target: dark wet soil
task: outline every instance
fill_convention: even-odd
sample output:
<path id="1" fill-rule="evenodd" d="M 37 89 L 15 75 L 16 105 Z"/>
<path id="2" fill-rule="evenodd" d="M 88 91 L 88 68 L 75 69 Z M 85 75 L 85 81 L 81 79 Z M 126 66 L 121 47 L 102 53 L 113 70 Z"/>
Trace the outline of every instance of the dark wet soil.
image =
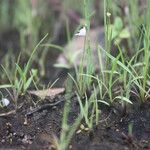
<path id="1" fill-rule="evenodd" d="M 53 139 L 53 135 L 59 137 L 61 129 L 61 123 L 63 111 L 64 101 L 64 95 L 58 95 L 53 101 L 49 100 L 38 102 L 34 100 L 37 104 L 35 106 L 33 103 L 33 99 L 29 96 L 22 97 L 20 100 L 19 108 L 15 114 L 11 114 L 1 117 L 0 118 L 0 149 L 8 150 L 22 150 L 26 149 L 31 150 L 46 150 L 51 149 Z M 146 150 L 150 149 L 150 110 L 149 108 L 150 104 L 148 101 L 141 107 L 136 103 L 127 107 L 127 113 L 122 116 L 121 109 L 117 106 L 108 108 L 105 106 L 101 105 L 101 115 L 99 125 L 94 127 L 92 131 L 83 131 L 79 133 L 75 133 L 71 141 L 69 148 L 75 150 L 131 150 L 133 149 Z M 71 124 L 78 114 L 79 106 L 75 95 L 73 95 L 71 101 L 71 110 L 69 120 Z M 28 115 L 33 109 L 46 104 L 54 103 L 54 101 L 56 102 L 60 101 L 56 106 L 46 107 Z M 133 123 L 132 134 L 128 134 L 128 127 L 130 123 Z M 4 109 L 0 111 L 0 113 L 12 110 L 12 106 L 11 109 Z"/>

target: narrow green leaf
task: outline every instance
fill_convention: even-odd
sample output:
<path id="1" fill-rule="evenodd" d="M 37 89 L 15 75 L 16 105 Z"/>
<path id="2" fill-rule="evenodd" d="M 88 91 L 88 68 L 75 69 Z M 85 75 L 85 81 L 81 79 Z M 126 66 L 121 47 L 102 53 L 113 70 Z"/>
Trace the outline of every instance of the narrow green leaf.
<path id="1" fill-rule="evenodd" d="M 10 88 L 14 86 L 10 84 L 3 84 L 5 85 L 0 85 L 0 89 L 6 88 Z"/>

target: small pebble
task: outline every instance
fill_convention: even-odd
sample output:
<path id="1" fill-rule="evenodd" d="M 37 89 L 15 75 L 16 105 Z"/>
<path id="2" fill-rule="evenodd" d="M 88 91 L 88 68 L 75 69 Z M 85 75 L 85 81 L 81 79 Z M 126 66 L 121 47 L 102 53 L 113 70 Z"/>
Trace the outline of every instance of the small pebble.
<path id="1" fill-rule="evenodd" d="M 77 134 L 81 133 L 81 130 L 79 130 L 75 133 Z"/>
<path id="2" fill-rule="evenodd" d="M 72 149 L 72 145 L 69 145 L 69 149 Z"/>
<path id="3" fill-rule="evenodd" d="M 84 130 L 85 128 L 83 124 L 81 124 L 80 127 L 81 130 Z"/>
<path id="4" fill-rule="evenodd" d="M 117 132 L 119 132 L 119 129 L 116 129 Z"/>
<path id="5" fill-rule="evenodd" d="M 85 131 L 89 131 L 91 129 L 87 128 L 84 128 Z"/>
<path id="6" fill-rule="evenodd" d="M 1 102 L 4 107 L 7 107 L 10 103 L 10 102 L 7 98 L 3 98 L 2 97 Z"/>
<path id="7" fill-rule="evenodd" d="M 24 118 L 24 123 L 22 124 L 27 125 L 27 117 Z"/>

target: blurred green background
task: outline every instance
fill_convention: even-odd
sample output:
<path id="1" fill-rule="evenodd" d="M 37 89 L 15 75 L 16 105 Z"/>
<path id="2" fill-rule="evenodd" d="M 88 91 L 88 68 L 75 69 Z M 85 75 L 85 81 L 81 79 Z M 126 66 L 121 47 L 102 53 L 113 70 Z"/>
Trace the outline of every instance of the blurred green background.
<path id="1" fill-rule="evenodd" d="M 24 64 L 30 55 L 32 50 L 42 38 L 48 33 L 48 38 L 46 43 L 50 43 L 58 45 L 63 46 L 68 43 L 69 40 L 72 36 L 77 27 L 84 25 L 84 1 L 78 0 L 19 0 L 1 0 L 0 3 L 0 63 L 11 71 L 15 67 L 15 63 L 17 59 L 20 51 L 22 55 L 22 64 Z M 123 46 L 125 45 L 130 50 L 126 53 L 132 54 L 136 49 L 134 43 L 138 41 L 138 33 L 141 23 L 144 19 L 144 13 L 146 5 L 146 0 L 132 0 L 134 1 L 126 0 L 107 0 L 110 10 L 106 10 L 111 13 L 111 24 L 114 24 L 115 27 L 119 22 L 119 30 L 123 30 L 126 26 L 128 28 L 131 34 L 124 43 Z M 45 75 L 45 69 L 47 65 L 51 66 L 53 62 L 57 57 L 59 52 L 54 49 L 55 48 L 41 47 L 42 51 L 39 51 L 35 58 L 35 66 L 38 66 L 41 70 L 40 74 L 43 76 Z M 95 28 L 97 27 L 104 26 L 104 0 L 89 0 L 89 11 L 92 15 L 91 20 L 91 28 Z M 119 32 L 115 31 L 115 38 L 120 38 Z M 1 72 L 1 78 L 4 79 L 5 75 Z M 116 39 L 120 41 L 122 40 Z"/>

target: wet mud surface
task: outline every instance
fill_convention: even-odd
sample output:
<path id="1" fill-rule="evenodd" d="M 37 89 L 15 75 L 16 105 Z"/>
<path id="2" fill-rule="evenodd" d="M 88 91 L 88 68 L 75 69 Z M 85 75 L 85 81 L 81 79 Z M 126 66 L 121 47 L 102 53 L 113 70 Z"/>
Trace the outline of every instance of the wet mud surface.
<path id="1" fill-rule="evenodd" d="M 112 107 L 107 108 L 106 106 L 100 105 L 101 110 L 101 114 L 100 121 L 98 126 L 94 126 L 93 130 L 86 131 L 82 131 L 79 133 L 75 133 L 69 145 L 68 149 L 79 150 L 128 150 L 136 149 L 143 150 L 150 149 L 150 108 L 149 110 L 150 103 L 147 101 L 142 107 L 137 104 L 131 105 L 127 107 L 127 113 L 123 115 L 120 111 L 118 106 Z M 41 109 L 28 115 L 33 109 L 52 103 L 54 103 L 48 100 L 38 102 L 36 106 L 33 103 L 30 97 L 26 96 L 21 99 L 19 104 L 20 108 L 14 113 L 4 116 L 0 117 L 0 149 L 5 150 L 22 150 L 26 149 L 31 150 L 45 150 L 54 149 L 53 144 L 54 136 L 59 137 L 61 130 L 61 120 L 62 120 L 64 101 L 65 103 L 64 95 L 61 95 L 57 97 L 56 96 L 55 101 L 60 101 L 57 105 L 50 107 L 44 107 Z M 74 120 L 79 112 L 79 105 L 77 99 L 74 94 L 71 99 L 71 110 L 68 122 L 72 124 Z M 0 114 L 10 111 L 14 108 L 11 107 L 7 109 L 0 110 Z M 129 134 L 129 123 L 133 125 L 132 129 L 132 133 Z"/>

